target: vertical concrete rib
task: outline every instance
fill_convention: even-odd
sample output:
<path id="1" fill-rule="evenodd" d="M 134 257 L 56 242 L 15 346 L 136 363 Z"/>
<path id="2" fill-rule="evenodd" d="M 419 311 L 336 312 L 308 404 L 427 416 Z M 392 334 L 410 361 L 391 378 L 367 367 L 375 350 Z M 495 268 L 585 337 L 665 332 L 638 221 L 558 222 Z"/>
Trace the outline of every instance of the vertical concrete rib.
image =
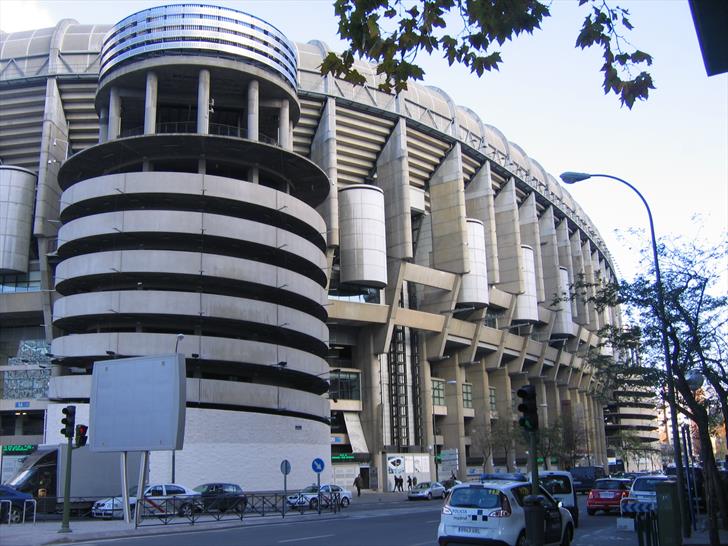
<path id="1" fill-rule="evenodd" d="M 532 247 L 534 256 L 537 302 L 543 302 L 545 298 L 544 295 L 543 267 L 542 260 L 538 216 L 536 206 L 536 196 L 535 192 L 531 192 L 519 208 L 519 220 L 521 239 L 521 243 Z"/>
<path id="2" fill-rule="evenodd" d="M 280 147 L 286 150 L 291 150 L 290 139 L 290 118 L 289 120 L 290 112 L 290 105 L 288 100 L 282 99 L 279 110 L 279 115 L 278 138 Z"/>
<path id="3" fill-rule="evenodd" d="M 247 138 L 250 140 L 259 141 L 259 84 L 257 80 L 251 80 L 248 86 L 247 95 Z"/>
<path id="4" fill-rule="evenodd" d="M 113 86 L 110 91 L 109 99 L 108 118 L 108 123 L 107 140 L 114 140 L 119 137 L 121 122 L 121 99 L 119 93 L 119 89 L 117 86 Z"/>
<path id="5" fill-rule="evenodd" d="M 459 142 L 453 148 L 431 177 L 430 181 L 431 213 L 433 245 L 433 266 L 437 269 L 460 274 L 468 272 L 470 267 L 469 255 L 467 241 L 467 235 L 462 158 Z"/>
<path id="6" fill-rule="evenodd" d="M 556 232 L 558 247 L 559 265 L 566 269 L 568 277 L 568 286 L 574 285 L 575 279 L 574 266 L 571 251 L 571 245 L 569 237 L 568 222 L 565 218 L 557 225 Z M 577 313 L 576 300 L 572 297 L 570 301 L 572 317 L 575 317 Z"/>
<path id="7" fill-rule="evenodd" d="M 400 118 L 382 151 L 377 161 L 377 185 L 384 190 L 386 207 L 387 254 L 389 260 L 407 260 L 413 257 L 409 185 L 409 174 L 407 154 L 406 123 L 405 118 Z M 396 275 L 399 270 L 398 266 L 388 264 L 389 276 Z"/>
<path id="8" fill-rule="evenodd" d="M 466 212 L 468 217 L 477 219 L 483 222 L 486 242 L 486 249 L 487 275 L 491 284 L 496 284 L 500 282 L 494 199 L 495 194 L 492 187 L 491 179 L 490 162 L 486 161 L 475 175 L 465 190 L 465 196 Z"/>
<path id="9" fill-rule="evenodd" d="M 156 130 L 157 104 L 158 92 L 158 79 L 156 73 L 150 70 L 146 75 L 145 101 L 144 120 L 144 134 L 154 134 Z"/>
<path id="10" fill-rule="evenodd" d="M 197 134 L 209 134 L 210 86 L 210 71 L 207 69 L 200 69 L 198 77 L 197 112 Z"/>
<path id="11" fill-rule="evenodd" d="M 107 106 L 105 106 L 100 109 L 99 114 L 99 143 L 105 143 L 108 139 L 108 130 L 109 110 Z"/>
<path id="12" fill-rule="evenodd" d="M 552 306 L 552 302 L 560 295 L 560 271 L 557 236 L 554 221 L 553 209 L 550 205 L 543 213 L 539 221 L 539 226 L 541 257 L 543 278 L 544 302 L 547 307 L 561 307 L 569 303 L 561 302 L 556 306 Z"/>
<path id="13" fill-rule="evenodd" d="M 495 199 L 495 211 L 500 277 L 501 289 L 512 294 L 519 294 L 525 291 L 524 281 L 521 277 L 522 265 L 521 247 L 522 243 L 520 234 L 517 203 L 516 198 L 515 181 L 512 177 L 503 187 Z"/>
<path id="14" fill-rule="evenodd" d="M 338 193 L 336 139 L 336 103 L 334 98 L 328 97 L 325 102 L 321 117 L 311 144 L 311 158 L 327 175 L 331 184 L 330 190 L 327 199 L 317 209 L 324 219 L 327 227 L 327 240 L 329 247 L 339 246 Z"/>

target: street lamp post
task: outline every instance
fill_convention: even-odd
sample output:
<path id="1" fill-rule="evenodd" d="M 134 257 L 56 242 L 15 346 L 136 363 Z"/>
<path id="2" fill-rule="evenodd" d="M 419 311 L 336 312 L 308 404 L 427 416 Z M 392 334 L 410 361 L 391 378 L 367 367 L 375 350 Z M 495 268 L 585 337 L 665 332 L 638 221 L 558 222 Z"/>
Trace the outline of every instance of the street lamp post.
<path id="1" fill-rule="evenodd" d="M 597 174 L 573 172 L 564 172 L 559 176 L 565 184 L 573 184 L 594 177 L 608 178 L 619 182 L 627 186 L 638 195 L 645 207 L 648 215 L 655 272 L 655 277 L 657 293 L 657 302 L 662 343 L 663 347 L 668 395 L 668 402 L 671 413 L 671 419 L 674 460 L 676 466 L 678 497 L 680 512 L 683 517 L 687 514 L 684 497 L 684 479 L 680 449 L 679 431 L 675 398 L 675 389 L 670 356 L 670 347 L 668 338 L 664 297 L 664 289 L 661 278 L 656 238 L 651 210 L 643 195 L 630 183 L 618 177 L 606 174 Z M 686 537 L 690 536 L 690 525 L 682 524 L 683 533 Z"/>

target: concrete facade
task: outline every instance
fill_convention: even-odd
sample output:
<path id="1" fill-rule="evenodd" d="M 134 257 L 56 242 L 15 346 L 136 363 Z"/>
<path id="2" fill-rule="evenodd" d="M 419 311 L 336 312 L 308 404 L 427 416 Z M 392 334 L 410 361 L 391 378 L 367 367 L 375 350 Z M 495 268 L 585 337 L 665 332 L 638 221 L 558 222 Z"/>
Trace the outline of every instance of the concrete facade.
<path id="1" fill-rule="evenodd" d="M 234 480 L 247 488 L 274 489 L 280 484 L 279 462 L 286 457 L 302 472 L 316 455 L 324 458 L 345 486 L 358 468 L 371 488 L 386 489 L 387 454 L 420 454 L 435 478 L 435 456 L 444 449 L 458 449 L 460 478 L 482 469 L 506 466 L 498 453 L 482 457 L 492 427 L 500 420 L 513 421 L 515 389 L 529 382 L 537 386 L 542 422 L 554 425 L 565 411 L 587 424 L 591 463 L 608 463 L 600 409 L 592 396 L 599 386 L 582 357 L 587 346 L 597 346 L 596 330 L 605 323 L 619 324 L 619 312 L 597 313 L 582 301 L 553 303 L 580 276 L 605 282 L 617 278 L 609 252 L 588 218 L 563 188 L 520 148 L 441 91 L 413 83 L 397 97 L 380 92 L 374 67 L 359 65 L 368 83 L 358 88 L 317 71 L 327 47 L 319 42 L 291 44 L 274 26 L 237 11 L 196 5 L 183 8 L 191 24 L 223 16 L 240 39 L 256 25 L 268 32 L 255 53 L 234 44 L 221 49 L 216 30 L 200 31 L 205 45 L 193 51 L 171 40 L 151 56 L 139 40 L 125 53 L 119 41 L 136 27 L 129 23 L 182 8 L 169 6 L 133 15 L 114 26 L 84 26 L 65 19 L 54 28 L 0 36 L 0 156 L 4 163 L 38 175 L 32 222 L 26 269 L 40 278 L 36 290 L 0 293 L 0 366 L 16 356 L 18 339 L 36 339 L 47 348 L 38 358 L 53 369 L 47 404 L 57 408 L 72 400 L 83 405 L 93 362 L 120 356 L 183 352 L 188 366 L 188 417 L 185 448 L 176 454 L 176 479 L 190 486 L 210 480 Z M 354 185 L 374 185 L 384 196 L 375 215 L 339 194 Z M 168 453 L 152 457 L 154 479 L 169 479 Z M 524 450 L 519 448 L 508 463 L 525 468 Z M 56 441 L 56 426 L 49 413 L 46 441 Z M 356 260 L 343 277 L 344 256 Z M 306 470 L 299 479 L 309 484 L 316 476 Z M 15 227 L 0 235 L 18 237 Z M 165 30 L 157 21 L 150 34 Z M 56 61 L 37 62 L 39 54 Z"/>

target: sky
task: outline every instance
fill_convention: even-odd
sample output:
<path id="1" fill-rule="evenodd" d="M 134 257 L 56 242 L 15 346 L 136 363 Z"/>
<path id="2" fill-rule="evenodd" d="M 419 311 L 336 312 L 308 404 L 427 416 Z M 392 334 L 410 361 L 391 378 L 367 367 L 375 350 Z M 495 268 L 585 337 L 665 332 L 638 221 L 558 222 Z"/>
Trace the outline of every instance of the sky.
<path id="1" fill-rule="evenodd" d="M 479 78 L 460 66 L 449 67 L 444 60 L 418 56 L 426 72 L 423 84 L 441 87 L 455 102 L 476 112 L 486 124 L 494 125 L 556 178 L 564 170 L 609 174 L 627 180 L 641 192 L 651 208 L 658 238 L 670 239 L 681 236 L 713 245 L 728 235 L 728 74 L 707 77 L 687 0 L 619 1 L 620 6 L 628 9 L 635 29 L 627 36 L 632 44 L 655 58 L 650 70 L 656 86 L 647 102 L 639 102 L 630 110 L 621 106 L 615 94 L 603 95 L 600 51 L 579 50 L 573 46 L 588 9 L 571 0 L 554 0 L 551 4 L 552 17 L 545 19 L 541 30 L 506 43 L 500 50 L 504 61 L 500 69 Z M 609 179 L 593 178 L 567 188 L 594 223 L 606 243 L 620 274 L 628 279 L 640 271 L 639 250 L 650 246 L 646 209 L 636 194 L 624 185 Z M 12 31 L 53 26 L 62 18 L 71 18 L 83 24 L 100 23 L 112 24 L 137 11 L 166 2 L 141 0 L 0 0 L 0 30 Z M 293 41 L 321 40 L 334 50 L 342 50 L 331 0 L 269 0 L 207 1 L 248 12 L 273 24 Z M 642 230 L 640 235 L 629 235 L 632 230 Z"/>

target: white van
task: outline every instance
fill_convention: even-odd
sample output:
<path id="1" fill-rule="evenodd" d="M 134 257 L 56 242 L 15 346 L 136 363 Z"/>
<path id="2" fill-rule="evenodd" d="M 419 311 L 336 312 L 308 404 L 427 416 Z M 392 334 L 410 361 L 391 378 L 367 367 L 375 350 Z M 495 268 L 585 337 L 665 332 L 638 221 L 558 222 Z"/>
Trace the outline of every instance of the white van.
<path id="1" fill-rule="evenodd" d="M 579 512 L 576 493 L 574 486 L 573 478 L 570 472 L 557 470 L 550 470 L 546 471 L 539 471 L 539 480 L 544 488 L 571 513 L 575 528 L 579 526 Z"/>

